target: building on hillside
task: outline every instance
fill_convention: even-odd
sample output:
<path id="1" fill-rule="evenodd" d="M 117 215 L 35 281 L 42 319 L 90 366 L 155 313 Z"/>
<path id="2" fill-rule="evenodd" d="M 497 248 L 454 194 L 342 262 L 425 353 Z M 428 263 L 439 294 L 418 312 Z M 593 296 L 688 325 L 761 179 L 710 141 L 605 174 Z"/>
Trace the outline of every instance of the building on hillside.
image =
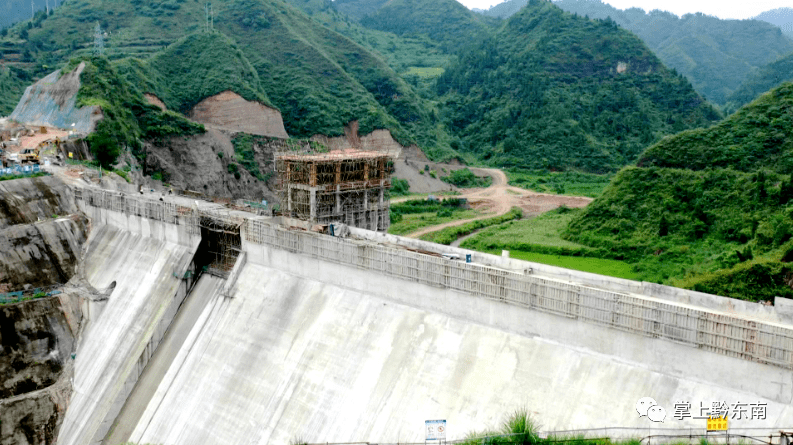
<path id="1" fill-rule="evenodd" d="M 339 150 L 325 153 L 297 154 L 287 152 L 275 154 L 275 159 L 282 214 L 318 224 L 342 223 L 355 227 L 384 232 L 389 228 L 389 203 L 385 192 L 390 186 L 390 168 L 393 161 L 387 152 L 371 151 Z"/>

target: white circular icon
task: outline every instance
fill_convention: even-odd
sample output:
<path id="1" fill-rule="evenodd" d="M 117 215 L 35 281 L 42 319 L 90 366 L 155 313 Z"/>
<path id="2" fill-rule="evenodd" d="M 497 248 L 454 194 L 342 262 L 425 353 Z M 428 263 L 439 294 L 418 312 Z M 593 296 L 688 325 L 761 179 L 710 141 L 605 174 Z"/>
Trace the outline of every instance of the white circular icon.
<path id="1" fill-rule="evenodd" d="M 656 401 L 650 397 L 644 397 L 639 399 L 636 405 L 636 409 L 640 416 L 644 416 L 648 414 L 648 409 L 653 406 L 657 405 Z"/>

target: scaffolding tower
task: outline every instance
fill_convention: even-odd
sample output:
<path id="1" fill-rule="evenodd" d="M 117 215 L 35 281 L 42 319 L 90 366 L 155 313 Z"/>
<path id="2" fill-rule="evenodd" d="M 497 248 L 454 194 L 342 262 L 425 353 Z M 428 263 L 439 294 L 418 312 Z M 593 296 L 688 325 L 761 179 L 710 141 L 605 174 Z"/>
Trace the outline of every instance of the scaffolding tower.
<path id="1" fill-rule="evenodd" d="M 391 186 L 390 171 L 393 161 L 392 155 L 384 151 L 336 150 L 324 153 L 308 152 L 301 153 L 289 152 L 275 153 L 275 160 L 282 211 L 284 215 L 319 224 L 344 223 L 350 226 L 376 231 L 387 231 L 389 224 L 389 204 L 386 191 Z"/>

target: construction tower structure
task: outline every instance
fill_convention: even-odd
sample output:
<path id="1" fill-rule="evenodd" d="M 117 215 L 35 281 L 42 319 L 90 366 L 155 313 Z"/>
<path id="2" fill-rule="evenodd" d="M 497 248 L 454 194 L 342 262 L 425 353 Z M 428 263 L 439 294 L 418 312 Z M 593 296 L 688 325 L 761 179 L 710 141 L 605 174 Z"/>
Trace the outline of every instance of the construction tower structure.
<path id="1" fill-rule="evenodd" d="M 335 150 L 323 152 L 280 152 L 275 154 L 275 160 L 282 214 L 317 224 L 344 223 L 350 226 L 385 232 L 389 226 L 389 203 L 386 191 L 391 185 L 390 174 L 393 158 L 389 153 L 383 151 Z"/>

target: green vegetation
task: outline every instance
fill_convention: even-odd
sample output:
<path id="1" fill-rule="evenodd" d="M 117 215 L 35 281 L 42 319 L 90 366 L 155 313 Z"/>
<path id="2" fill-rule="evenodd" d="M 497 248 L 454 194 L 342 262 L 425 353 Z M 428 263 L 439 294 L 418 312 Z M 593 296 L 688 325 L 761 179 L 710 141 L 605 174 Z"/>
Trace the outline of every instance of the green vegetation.
<path id="1" fill-rule="evenodd" d="M 550 172 L 542 170 L 526 170 L 513 168 L 506 170 L 509 185 L 524 188 L 543 193 L 550 193 L 574 196 L 585 196 L 595 198 L 601 195 L 613 176 L 613 174 L 600 175 L 571 171 L 559 172 Z"/>
<path id="2" fill-rule="evenodd" d="M 655 52 L 665 65 L 675 69 L 689 79 L 697 91 L 709 100 L 720 105 L 725 104 L 730 94 L 739 88 L 742 82 L 756 70 L 782 56 L 793 52 L 793 41 L 785 37 L 779 29 L 771 24 L 750 20 L 723 20 L 699 13 L 681 16 L 656 10 L 648 12 L 638 8 L 620 10 L 600 1 L 584 0 L 561 0 L 555 3 L 564 10 L 593 18 L 604 19 L 608 17 L 624 28 L 635 33 L 646 42 L 647 46 Z"/>
<path id="3" fill-rule="evenodd" d="M 132 181 L 130 177 L 128 172 L 123 170 L 118 169 L 114 169 L 113 172 L 121 177 L 128 183 L 132 183 Z"/>
<path id="4" fill-rule="evenodd" d="M 562 232 L 576 215 L 580 214 L 582 210 L 562 207 L 533 218 L 510 222 L 489 228 L 462 242 L 461 247 L 482 251 L 498 251 L 502 250 L 519 251 L 572 256 L 607 257 L 609 253 L 590 248 L 578 243 L 562 239 Z"/>
<path id="5" fill-rule="evenodd" d="M 351 1 L 309 0 L 287 0 L 292 4 L 301 9 L 316 21 L 380 55 L 394 71 L 406 77 L 415 74 L 425 77 L 434 77 L 448 62 L 450 57 L 435 41 L 423 36 L 407 37 L 362 26 L 357 21 L 365 15 L 372 15 L 364 12 L 369 9 L 372 13 L 384 3 L 377 0 Z"/>
<path id="6" fill-rule="evenodd" d="M 730 113 L 755 99 L 763 93 L 778 86 L 784 82 L 793 81 L 793 52 L 763 67 L 756 73 L 747 78 L 743 83 L 729 98 L 724 110 Z"/>
<path id="7" fill-rule="evenodd" d="M 390 210 L 391 225 L 387 233 L 399 235 L 408 234 L 424 227 L 446 223 L 456 220 L 473 218 L 477 216 L 477 212 L 465 209 L 465 200 L 452 198 L 441 201 L 433 200 L 411 200 L 391 205 Z"/>
<path id="8" fill-rule="evenodd" d="M 44 176 L 48 176 L 50 174 L 43 172 L 37 172 L 39 173 L 35 173 L 26 175 L 0 175 L 0 181 L 12 180 L 17 179 L 28 178 L 32 178 Z"/>
<path id="9" fill-rule="evenodd" d="M 793 40 L 793 8 L 789 7 L 781 7 L 766 11 L 752 18 L 755 20 L 761 20 L 772 24 L 780 28 L 783 33 Z"/>
<path id="10" fill-rule="evenodd" d="M 24 90 L 31 82 L 31 74 L 27 71 L 11 66 L 0 67 L 0 114 L 6 116 L 10 114 L 16 106 Z"/>
<path id="11" fill-rule="evenodd" d="M 425 36 L 439 43 L 448 52 L 452 52 L 469 44 L 472 39 L 480 38 L 490 32 L 489 26 L 484 18 L 476 15 L 461 4 L 453 0 L 390 0 L 378 8 L 373 13 L 359 19 L 364 26 L 394 33 L 401 36 Z M 341 1 L 340 5 L 344 3 L 354 3 Z M 355 3 L 363 3 L 359 0 Z"/>
<path id="12" fill-rule="evenodd" d="M 791 130 L 793 126 L 793 83 L 788 83 L 762 96 L 749 106 L 745 107 L 718 124 L 707 129 L 686 131 L 666 139 L 647 149 L 638 161 L 640 167 L 658 167 L 700 170 L 711 168 L 728 168 L 744 172 L 754 171 L 761 168 L 767 168 L 780 173 L 793 173 L 793 142 Z"/>
<path id="13" fill-rule="evenodd" d="M 429 233 L 421 236 L 420 239 L 440 244 L 448 245 L 455 241 L 461 237 L 468 235 L 480 229 L 504 223 L 505 222 L 522 218 L 523 214 L 522 210 L 518 207 L 513 207 L 510 211 L 503 215 L 490 218 L 473 221 L 457 226 L 450 227 L 434 232 Z"/>
<path id="14" fill-rule="evenodd" d="M 522 260 L 586 272 L 626 279 L 637 280 L 641 278 L 634 270 L 633 266 L 625 262 L 621 261 L 608 259 L 587 257 L 576 257 L 529 252 L 519 251 L 510 251 L 510 257 Z M 497 254 L 500 252 L 491 252 Z"/>
<path id="15" fill-rule="evenodd" d="M 255 159 L 254 144 L 260 142 L 269 141 L 267 137 L 251 135 L 243 133 L 238 133 L 231 139 L 234 147 L 236 161 L 247 170 L 256 178 L 262 181 L 268 181 L 272 176 L 272 172 L 265 174 L 261 173 L 258 162 Z M 222 159 L 222 152 L 218 152 L 218 156 Z M 237 164 L 229 164 L 229 168 L 233 165 Z M 230 173 L 236 173 L 236 171 Z"/>
<path id="16" fill-rule="evenodd" d="M 468 168 L 465 168 L 453 171 L 449 175 L 442 178 L 442 180 L 446 182 L 462 188 L 483 187 L 487 187 L 492 183 L 492 179 L 490 176 L 478 177 Z"/>
<path id="17" fill-rule="evenodd" d="M 243 53 L 231 39 L 219 33 L 199 33 L 190 35 L 175 42 L 145 62 L 139 59 L 123 59 L 116 64 L 117 70 L 143 93 L 153 93 L 167 105 L 168 109 L 186 113 L 197 103 L 205 98 L 228 90 L 233 91 L 248 100 L 272 106 L 261 86 L 258 74 Z"/>
<path id="18" fill-rule="evenodd" d="M 167 111 L 163 112 L 158 107 L 150 105 L 137 93 L 131 85 L 118 74 L 113 66 L 106 58 L 99 57 L 72 60 L 63 70 L 67 72 L 76 67 L 79 62 L 84 61 L 86 66 L 81 75 L 81 86 L 77 96 L 77 102 L 79 106 L 95 105 L 101 107 L 104 117 L 97 125 L 95 131 L 86 138 L 93 155 L 104 168 L 108 169 L 115 163 L 122 150 L 129 149 L 140 159 L 145 159 L 145 154 L 142 150 L 142 140 L 161 141 L 168 136 L 197 134 L 205 131 L 203 125 L 193 123 L 178 114 Z"/>
<path id="19" fill-rule="evenodd" d="M 501 250 L 509 250 L 511 257 L 524 260 L 621 278 L 632 279 L 641 279 L 641 275 L 635 272 L 633 265 L 623 261 L 612 259 L 611 253 L 605 249 L 590 248 L 582 244 L 566 240 L 562 237 L 562 233 L 575 216 L 580 214 L 582 210 L 562 207 L 530 219 L 509 222 L 488 228 L 462 242 L 461 247 L 500 255 Z"/>
<path id="20" fill-rule="evenodd" d="M 29 53 L 39 67 L 56 66 L 75 54 L 86 55 L 91 53 L 93 35 L 90 30 L 98 22 L 108 34 L 105 44 L 107 57 L 118 62 L 118 70 L 141 92 L 154 92 L 172 109 L 182 111 L 219 90 L 231 89 L 245 97 L 271 103 L 281 111 L 287 131 L 295 137 L 307 137 L 317 134 L 340 136 L 349 122 L 357 119 L 362 135 L 379 128 L 389 129 L 397 140 L 404 144 L 419 143 L 433 159 L 448 159 L 457 155 L 449 146 L 449 137 L 437 122 L 437 110 L 433 104 L 428 104 L 376 54 L 347 37 L 321 25 L 287 3 L 271 0 L 229 0 L 216 12 L 214 32 L 199 34 L 204 28 L 204 4 L 174 0 L 155 2 L 144 0 L 108 3 L 97 0 L 82 0 L 66 3 L 47 18 L 28 28 L 23 23 L 13 27 L 0 42 L 0 46 L 9 45 L 16 51 Z M 423 44 L 425 39 L 415 39 L 395 51 L 403 55 L 413 51 L 414 56 L 400 59 L 409 66 L 439 67 L 448 56 Z M 399 37 L 382 33 L 371 38 L 379 46 Z M 354 36 L 358 39 L 371 37 L 369 32 Z"/>
<path id="21" fill-rule="evenodd" d="M 597 173 L 610 172 L 633 161 L 644 148 L 662 137 L 685 129 L 708 125 L 721 116 L 699 96 L 685 79 L 667 69 L 636 36 L 618 27 L 612 20 L 593 21 L 564 12 L 552 3 L 539 0 L 532 0 L 526 7 L 506 21 L 493 38 L 462 51 L 457 62 L 449 67 L 438 81 L 438 92 L 442 95 L 444 118 L 450 132 L 461 137 L 460 148 L 495 165 L 536 169 L 565 170 L 573 169 Z"/>
<path id="22" fill-rule="evenodd" d="M 410 195 L 409 184 L 407 180 L 396 178 L 392 178 L 392 186 L 389 192 L 390 196 L 406 196 Z"/>
<path id="23" fill-rule="evenodd" d="M 601 438 L 591 439 L 584 436 L 549 436 L 545 438 L 539 438 L 539 428 L 529 414 L 527 409 L 521 408 L 509 415 L 500 428 L 477 432 L 470 432 L 461 445 L 506 445 L 510 444 L 525 445 L 640 445 L 640 441 L 634 439 L 623 441 L 612 441 L 607 438 Z"/>
<path id="24" fill-rule="evenodd" d="M 634 264 L 637 272 L 645 279 L 748 300 L 767 300 L 777 296 L 793 296 L 793 291 L 784 281 L 793 270 L 788 261 L 792 260 L 793 212 L 793 84 L 788 83 L 762 96 L 712 128 L 684 132 L 668 138 L 649 148 L 634 167 L 625 168 L 616 175 L 606 191 L 571 222 L 566 238 L 589 247 L 613 252 L 614 257 Z"/>

